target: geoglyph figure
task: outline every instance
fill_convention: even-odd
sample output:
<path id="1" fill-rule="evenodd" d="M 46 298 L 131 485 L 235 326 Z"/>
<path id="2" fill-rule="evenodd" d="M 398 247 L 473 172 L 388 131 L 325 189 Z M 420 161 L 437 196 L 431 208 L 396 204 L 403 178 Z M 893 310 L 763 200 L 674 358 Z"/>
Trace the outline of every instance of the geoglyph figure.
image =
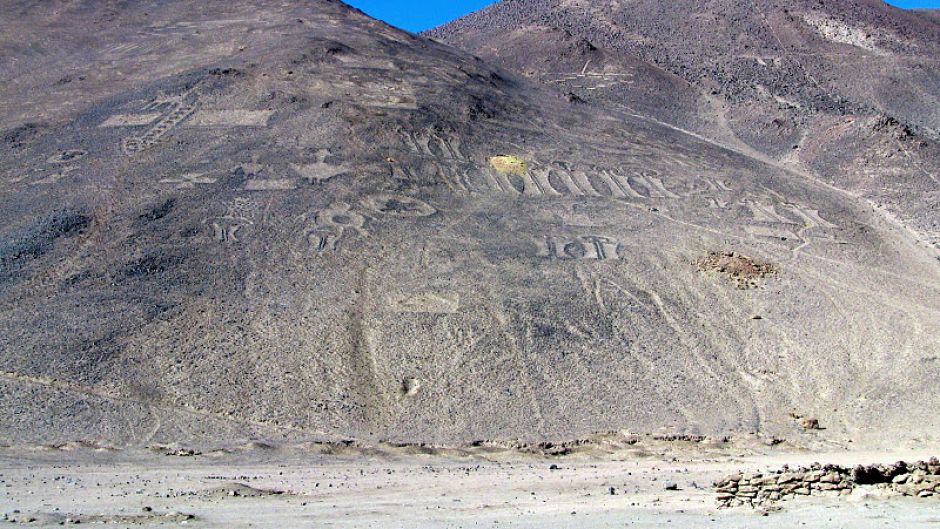
<path id="1" fill-rule="evenodd" d="M 348 232 L 352 231 L 361 236 L 367 236 L 368 232 L 365 229 L 366 217 L 352 210 L 350 204 L 339 203 L 333 205 L 328 208 L 317 213 L 315 219 L 315 227 L 307 233 L 307 237 L 312 247 L 318 252 L 323 252 L 329 250 L 335 250 L 339 240 L 345 237 Z"/>

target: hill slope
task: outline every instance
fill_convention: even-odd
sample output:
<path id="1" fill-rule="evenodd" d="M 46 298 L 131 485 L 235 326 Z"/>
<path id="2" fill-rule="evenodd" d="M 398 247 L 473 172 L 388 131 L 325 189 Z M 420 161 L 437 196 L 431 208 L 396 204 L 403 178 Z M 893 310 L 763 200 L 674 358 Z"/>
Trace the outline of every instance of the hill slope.
<path id="1" fill-rule="evenodd" d="M 940 266 L 901 228 L 860 200 L 811 178 L 618 108 L 583 104 L 447 47 L 391 29 L 337 2 L 149 3 L 8 2 L 15 19 L 2 29 L 0 199 L 0 442 L 9 443 L 97 440 L 125 444 L 295 439 L 350 439 L 458 443 L 482 439 L 563 439 L 613 429 L 658 433 L 758 433 L 806 444 L 853 439 L 873 446 L 936 433 L 939 395 L 928 389 L 938 377 Z M 788 414 L 817 415 L 828 430 L 806 433 Z"/>
<path id="2" fill-rule="evenodd" d="M 930 12 L 901 11 L 878 0 L 815 2 L 692 0 L 665 3 L 645 0 L 584 2 L 561 0 L 507 0 L 427 33 L 433 37 L 572 92 L 591 103 L 615 105 L 772 158 L 864 198 L 915 231 L 923 244 L 940 252 L 940 185 L 940 69 L 935 58 L 940 52 L 940 26 L 929 20 Z"/>
<path id="3" fill-rule="evenodd" d="M 913 11 L 926 18 L 935 22 L 940 23 L 940 9 L 933 8 L 935 9 L 918 9 Z"/>

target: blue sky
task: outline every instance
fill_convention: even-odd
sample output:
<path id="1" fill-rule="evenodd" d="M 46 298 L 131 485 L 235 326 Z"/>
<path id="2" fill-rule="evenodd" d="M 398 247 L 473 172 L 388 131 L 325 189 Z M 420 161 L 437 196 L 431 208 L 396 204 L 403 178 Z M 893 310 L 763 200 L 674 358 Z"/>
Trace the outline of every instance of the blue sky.
<path id="1" fill-rule="evenodd" d="M 940 0 L 896 0 L 892 1 L 888 1 L 888 3 L 904 8 L 940 8 Z"/>
<path id="2" fill-rule="evenodd" d="M 421 31 L 436 26 L 465 14 L 479 9 L 493 2 L 492 0 L 344 0 L 348 3 L 362 10 L 372 16 L 383 20 L 395 26 L 411 31 Z M 890 0 L 889 3 L 905 8 L 940 8 L 940 0 Z"/>
<path id="3" fill-rule="evenodd" d="M 439 25 L 463 15 L 480 9 L 494 2 L 493 0 L 344 0 L 345 2 L 358 8 L 370 15 L 385 21 L 395 26 L 411 31 L 421 31 Z"/>

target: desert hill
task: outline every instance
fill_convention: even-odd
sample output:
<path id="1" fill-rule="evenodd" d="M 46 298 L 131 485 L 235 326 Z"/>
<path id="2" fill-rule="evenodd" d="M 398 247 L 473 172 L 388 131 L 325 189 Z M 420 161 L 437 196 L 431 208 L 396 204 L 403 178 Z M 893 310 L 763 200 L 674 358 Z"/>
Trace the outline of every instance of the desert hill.
<path id="1" fill-rule="evenodd" d="M 940 22 L 940 9 L 933 8 L 935 9 L 920 9 L 914 10 L 914 12 L 926 18 L 935 22 Z"/>
<path id="2" fill-rule="evenodd" d="M 0 48 L 0 339 L 0 443 L 91 441 L 130 445 L 268 440 L 358 440 L 458 444 L 484 439 L 560 440 L 611 430 L 667 434 L 758 435 L 804 445 L 886 445 L 937 434 L 939 394 L 931 390 L 940 371 L 940 265 L 912 233 L 866 201 L 749 147 L 688 132 L 661 116 L 644 116 L 606 99 L 591 100 L 493 66 L 462 51 L 390 28 L 336 1 L 199 3 L 183 0 L 150 4 L 107 2 L 7 2 Z M 676 87 L 678 115 L 699 104 L 699 88 L 645 59 L 614 50 L 612 60 L 649 72 L 656 86 Z M 792 415 L 817 417 L 825 430 L 805 430 Z M 934 117 L 911 110 L 921 130 L 936 126 Z M 729 84 L 727 97 L 749 97 L 745 89 Z"/>
<path id="3" fill-rule="evenodd" d="M 507 0 L 431 31 L 427 34 L 597 104 L 612 104 L 772 159 L 862 197 L 912 229 L 925 246 L 940 249 L 938 168 L 940 160 L 940 69 L 935 58 L 940 52 L 940 31 L 934 10 L 905 11 L 875 0 L 777 2 L 770 0 L 735 2 L 719 0 L 684 0 L 679 2 L 629 1 Z"/>

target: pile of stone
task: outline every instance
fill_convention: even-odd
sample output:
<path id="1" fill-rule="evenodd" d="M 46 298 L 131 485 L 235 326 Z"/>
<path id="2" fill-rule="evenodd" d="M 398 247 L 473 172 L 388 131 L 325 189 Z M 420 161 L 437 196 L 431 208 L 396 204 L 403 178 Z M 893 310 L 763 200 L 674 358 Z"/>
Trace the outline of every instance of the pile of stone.
<path id="1" fill-rule="evenodd" d="M 868 486 L 907 496 L 940 498 L 940 461 L 935 457 L 926 462 L 908 463 L 902 462 L 886 465 L 857 466 L 853 468 L 816 464 L 806 468 L 791 469 L 785 466 L 780 470 L 765 474 L 740 474 L 729 476 L 715 483 L 720 507 L 752 506 L 756 507 L 794 497 L 816 495 L 848 495 L 857 487 Z"/>

